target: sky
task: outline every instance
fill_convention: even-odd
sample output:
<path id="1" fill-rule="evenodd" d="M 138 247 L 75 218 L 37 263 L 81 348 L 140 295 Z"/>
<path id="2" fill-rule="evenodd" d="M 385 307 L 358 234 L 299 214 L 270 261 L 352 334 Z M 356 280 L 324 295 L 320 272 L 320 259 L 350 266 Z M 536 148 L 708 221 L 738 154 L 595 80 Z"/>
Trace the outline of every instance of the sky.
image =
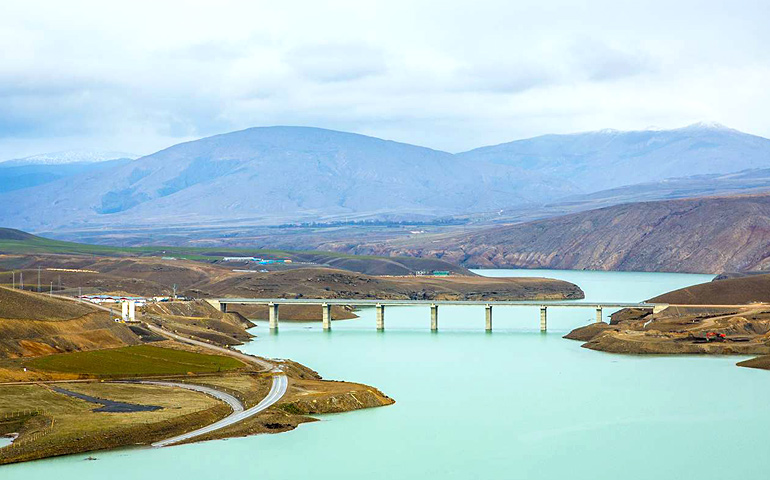
<path id="1" fill-rule="evenodd" d="M 494 0 L 280 1 L 46 1 L 0 2 L 0 160 L 68 149 L 111 150 L 147 154 L 183 141 L 255 126 L 302 125 L 350 131 L 454 152 L 549 133 L 566 133 L 602 129 L 674 128 L 701 121 L 711 121 L 770 138 L 770 2 L 766 1 L 498 1 Z"/>

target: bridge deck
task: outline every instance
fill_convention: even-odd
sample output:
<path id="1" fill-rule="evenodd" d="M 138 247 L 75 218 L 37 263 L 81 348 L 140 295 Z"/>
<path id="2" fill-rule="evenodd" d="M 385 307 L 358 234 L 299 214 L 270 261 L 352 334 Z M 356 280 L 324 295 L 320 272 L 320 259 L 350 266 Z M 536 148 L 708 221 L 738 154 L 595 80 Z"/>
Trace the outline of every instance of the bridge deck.
<path id="1" fill-rule="evenodd" d="M 496 306 L 541 307 L 578 307 L 587 308 L 591 307 L 614 308 L 650 308 L 665 304 L 643 303 L 591 302 L 582 300 L 570 301 L 549 301 L 545 300 L 537 301 L 507 301 L 481 300 L 477 301 L 461 300 L 409 300 L 387 299 L 318 299 L 302 298 L 298 299 L 282 298 L 219 298 L 214 300 L 224 304 L 259 304 L 264 305 L 268 304 L 289 305 L 336 305 L 369 306 L 383 305 L 390 306 L 419 306 L 442 305 L 475 306 L 481 306 L 492 305 Z"/>

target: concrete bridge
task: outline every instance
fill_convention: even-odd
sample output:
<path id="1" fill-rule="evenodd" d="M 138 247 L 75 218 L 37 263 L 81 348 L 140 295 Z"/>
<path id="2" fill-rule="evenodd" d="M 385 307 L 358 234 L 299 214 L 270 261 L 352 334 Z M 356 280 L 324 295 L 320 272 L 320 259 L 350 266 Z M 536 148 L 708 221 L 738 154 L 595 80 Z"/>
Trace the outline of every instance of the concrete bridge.
<path id="1" fill-rule="evenodd" d="M 595 308 L 596 322 L 602 322 L 604 308 L 614 309 L 631 308 L 653 308 L 656 313 L 668 307 L 668 304 L 638 303 L 620 303 L 569 301 L 461 301 L 439 300 L 388 300 L 366 299 L 314 299 L 302 298 L 298 299 L 280 298 L 221 298 L 206 300 L 211 304 L 223 312 L 227 312 L 228 305 L 268 305 L 269 329 L 274 330 L 278 329 L 280 305 L 316 305 L 321 307 L 323 330 L 331 330 L 331 322 L 332 318 L 331 307 L 335 305 L 344 306 L 361 306 L 376 307 L 376 330 L 385 330 L 385 306 L 430 306 L 430 325 L 432 331 L 438 331 L 438 315 L 440 306 L 485 306 L 485 331 L 492 331 L 492 311 L 494 306 L 539 307 L 540 311 L 540 330 L 544 333 L 547 329 L 547 308 Z"/>

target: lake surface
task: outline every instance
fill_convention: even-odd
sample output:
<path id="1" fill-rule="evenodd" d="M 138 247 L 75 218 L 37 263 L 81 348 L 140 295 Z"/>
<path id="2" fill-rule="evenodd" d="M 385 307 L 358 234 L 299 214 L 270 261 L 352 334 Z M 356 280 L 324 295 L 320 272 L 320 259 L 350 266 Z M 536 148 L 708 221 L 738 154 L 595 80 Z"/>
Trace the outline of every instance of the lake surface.
<path id="1" fill-rule="evenodd" d="M 2 480 L 175 479 L 423 479 L 430 478 L 453 479 L 768 479 L 770 464 L 764 444 L 770 425 L 770 372 L 735 367 L 738 357 L 650 357 L 613 355 L 587 350 L 561 336 L 572 328 L 594 320 L 594 309 L 549 309 L 549 333 L 540 334 L 537 308 L 495 307 L 493 333 L 485 334 L 483 307 L 440 307 L 439 333 L 429 333 L 429 308 L 395 307 L 386 309 L 386 332 L 376 333 L 373 308 L 361 311 L 361 319 L 335 322 L 331 333 L 322 332 L 319 324 L 282 323 L 278 335 L 269 335 L 262 321 L 254 332 L 261 336 L 242 349 L 256 354 L 297 360 L 319 371 L 325 378 L 363 382 L 378 387 L 397 401 L 393 406 L 322 417 L 322 421 L 302 426 L 292 432 L 158 449 L 128 449 L 94 454 L 100 461 L 84 462 L 85 454 L 0 468 Z M 640 301 L 675 288 L 710 280 L 711 276 L 679 274 L 494 270 L 481 273 L 498 276 L 547 276 L 573 281 L 583 288 L 589 301 Z"/>

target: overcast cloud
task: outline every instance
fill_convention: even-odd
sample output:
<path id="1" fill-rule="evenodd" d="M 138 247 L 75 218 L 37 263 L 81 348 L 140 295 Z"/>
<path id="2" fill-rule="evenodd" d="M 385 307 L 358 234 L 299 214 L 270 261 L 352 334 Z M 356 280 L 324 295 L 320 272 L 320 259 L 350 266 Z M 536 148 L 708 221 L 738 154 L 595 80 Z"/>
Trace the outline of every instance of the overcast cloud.
<path id="1" fill-rule="evenodd" d="M 770 138 L 770 2 L 762 1 L 475 1 L 178 1 L 27 1 L 0 3 L 0 159 L 74 148 L 118 150 L 146 154 L 181 141 L 254 126 L 307 125 L 357 132 L 454 152 L 546 133 L 561 133 L 608 128 L 677 127 L 705 119 Z"/>

